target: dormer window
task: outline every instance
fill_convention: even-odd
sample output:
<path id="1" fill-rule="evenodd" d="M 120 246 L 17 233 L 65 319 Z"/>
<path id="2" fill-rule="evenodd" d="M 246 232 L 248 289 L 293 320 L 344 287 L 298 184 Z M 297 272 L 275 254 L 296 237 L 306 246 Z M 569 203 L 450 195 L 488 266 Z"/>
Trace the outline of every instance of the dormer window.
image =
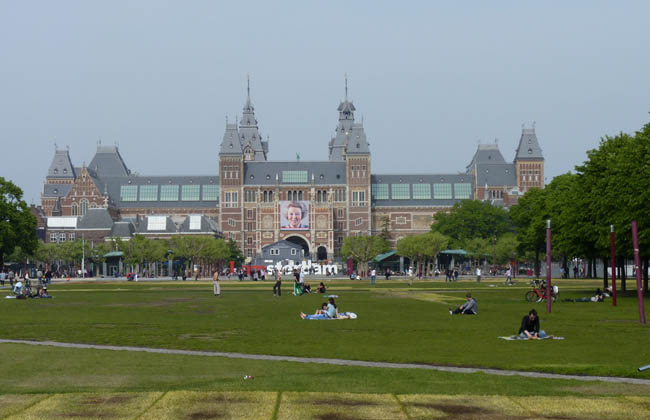
<path id="1" fill-rule="evenodd" d="M 357 149 L 361 148 L 360 147 L 360 143 L 357 143 L 356 146 Z"/>
<path id="2" fill-rule="evenodd" d="M 52 171 L 56 174 L 58 173 L 58 169 L 56 168 Z"/>
<path id="3" fill-rule="evenodd" d="M 533 152 L 532 148 L 529 148 L 528 150 L 528 154 L 532 154 Z"/>
<path id="4" fill-rule="evenodd" d="M 246 148 L 244 151 L 244 159 L 248 161 L 253 160 L 254 153 L 251 147 L 246 147 Z"/>
<path id="5" fill-rule="evenodd" d="M 67 168 L 64 168 L 63 171 L 64 174 L 67 174 Z"/>

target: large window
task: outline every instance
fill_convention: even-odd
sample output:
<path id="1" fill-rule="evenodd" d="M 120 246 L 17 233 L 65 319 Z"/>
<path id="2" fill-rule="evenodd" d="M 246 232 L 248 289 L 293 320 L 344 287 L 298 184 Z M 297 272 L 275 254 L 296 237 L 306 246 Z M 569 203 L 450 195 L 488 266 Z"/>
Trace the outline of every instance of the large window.
<path id="1" fill-rule="evenodd" d="M 389 199 L 389 197 L 388 184 L 372 184 L 371 188 L 372 198 L 375 200 L 385 200 Z"/>
<path id="2" fill-rule="evenodd" d="M 447 183 L 443 184 L 433 184 L 433 187 L 434 199 L 452 199 L 452 191 L 451 184 Z"/>
<path id="3" fill-rule="evenodd" d="M 247 202 L 256 202 L 257 200 L 257 191 L 255 190 L 245 190 L 244 193 L 244 201 Z"/>
<path id="4" fill-rule="evenodd" d="M 200 185 L 182 185 L 181 196 L 181 201 L 199 201 L 200 191 Z"/>
<path id="5" fill-rule="evenodd" d="M 392 199 L 410 199 L 410 197 L 409 184 L 392 184 L 391 188 L 392 192 Z"/>
<path id="6" fill-rule="evenodd" d="M 179 185 L 162 185 L 160 192 L 160 201 L 178 201 L 179 197 Z"/>
<path id="7" fill-rule="evenodd" d="M 472 185 L 469 183 L 458 183 L 454 184 L 454 195 L 456 199 L 471 199 L 472 193 Z"/>
<path id="8" fill-rule="evenodd" d="M 228 191 L 224 193 L 224 206 L 227 208 L 234 208 L 238 207 L 238 192 L 236 191 Z"/>
<path id="9" fill-rule="evenodd" d="M 158 185 L 142 185 L 139 189 L 139 201 L 158 201 Z"/>
<path id="10" fill-rule="evenodd" d="M 125 202 L 130 201 L 137 201 L 137 197 L 138 187 L 134 185 L 122 185 L 120 191 L 120 200 Z"/>
<path id="11" fill-rule="evenodd" d="M 308 183 L 308 171 L 282 171 L 282 183 Z"/>
<path id="12" fill-rule="evenodd" d="M 352 194 L 352 201 L 351 205 L 359 207 L 360 206 L 366 206 L 367 204 L 366 195 L 366 191 L 353 191 Z"/>
<path id="13" fill-rule="evenodd" d="M 81 215 L 84 216 L 86 215 L 88 208 L 89 203 L 88 200 L 84 199 L 82 199 L 80 203 Z"/>
<path id="14" fill-rule="evenodd" d="M 414 184 L 412 185 L 413 189 L 413 198 L 416 199 L 431 199 L 431 189 L 430 184 L 426 183 L 428 184 Z"/>
<path id="15" fill-rule="evenodd" d="M 212 185 L 208 184 L 202 186 L 202 200 L 205 201 L 218 201 L 219 193 L 219 186 L 217 185 Z"/>

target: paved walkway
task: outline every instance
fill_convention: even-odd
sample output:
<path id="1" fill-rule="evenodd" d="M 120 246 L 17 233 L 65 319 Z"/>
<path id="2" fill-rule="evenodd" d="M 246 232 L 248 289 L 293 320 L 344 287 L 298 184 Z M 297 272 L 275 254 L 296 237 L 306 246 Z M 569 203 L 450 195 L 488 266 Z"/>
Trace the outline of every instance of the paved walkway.
<path id="1" fill-rule="evenodd" d="M 49 341 L 37 341 L 0 339 L 0 344 L 4 343 L 59 347 L 68 348 L 142 352 L 179 355 L 219 357 L 256 360 L 281 361 L 349 366 L 398 369 L 419 369 L 458 373 L 481 373 L 504 376 L 520 376 L 534 378 L 559 379 L 585 381 L 598 381 L 614 383 L 625 383 L 643 385 L 650 385 L 650 380 L 620 377 L 592 376 L 571 375 L 495 369 L 440 366 L 422 364 L 377 362 L 354 360 L 319 358 L 312 358 L 288 356 L 261 355 L 227 352 L 216 352 L 138 347 L 65 343 Z"/>

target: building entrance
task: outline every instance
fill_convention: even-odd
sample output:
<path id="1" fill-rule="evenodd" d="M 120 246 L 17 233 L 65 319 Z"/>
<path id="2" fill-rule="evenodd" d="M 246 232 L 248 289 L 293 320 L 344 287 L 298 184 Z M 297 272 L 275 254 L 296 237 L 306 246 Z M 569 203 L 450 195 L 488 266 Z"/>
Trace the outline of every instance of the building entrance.
<path id="1" fill-rule="evenodd" d="M 301 246 L 304 252 L 304 256 L 307 260 L 310 256 L 309 245 L 306 240 L 301 237 L 297 236 L 292 236 L 285 238 L 285 239 L 290 242 Z"/>

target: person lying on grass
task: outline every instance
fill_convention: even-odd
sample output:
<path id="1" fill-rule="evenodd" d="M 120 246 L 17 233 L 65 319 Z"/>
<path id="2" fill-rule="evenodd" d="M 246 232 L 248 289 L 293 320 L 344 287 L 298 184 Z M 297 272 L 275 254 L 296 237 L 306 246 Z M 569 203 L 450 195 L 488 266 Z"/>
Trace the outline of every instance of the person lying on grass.
<path id="1" fill-rule="evenodd" d="M 602 292 L 600 288 L 598 288 L 595 293 L 595 295 L 591 297 L 587 297 L 572 299 L 564 299 L 565 302 L 604 302 L 605 297 L 606 295 Z"/>
<path id="2" fill-rule="evenodd" d="M 303 312 L 301 312 L 300 317 L 303 319 L 333 319 L 338 318 L 338 310 L 333 297 L 328 299 L 329 303 L 323 303 L 320 310 L 316 311 L 316 313 L 312 315 L 307 315 Z"/>
<path id="3" fill-rule="evenodd" d="M 545 338 L 546 334 L 544 330 L 540 330 L 540 323 L 539 318 L 535 309 L 531 309 L 528 314 L 523 317 L 519 331 L 519 337 L 523 339 L 534 339 Z"/>
<path id="4" fill-rule="evenodd" d="M 466 293 L 466 299 L 467 299 L 465 303 L 454 310 L 450 309 L 449 310 L 450 315 L 457 314 L 476 315 L 478 312 L 478 308 L 477 301 L 472 297 L 470 293 Z"/>

